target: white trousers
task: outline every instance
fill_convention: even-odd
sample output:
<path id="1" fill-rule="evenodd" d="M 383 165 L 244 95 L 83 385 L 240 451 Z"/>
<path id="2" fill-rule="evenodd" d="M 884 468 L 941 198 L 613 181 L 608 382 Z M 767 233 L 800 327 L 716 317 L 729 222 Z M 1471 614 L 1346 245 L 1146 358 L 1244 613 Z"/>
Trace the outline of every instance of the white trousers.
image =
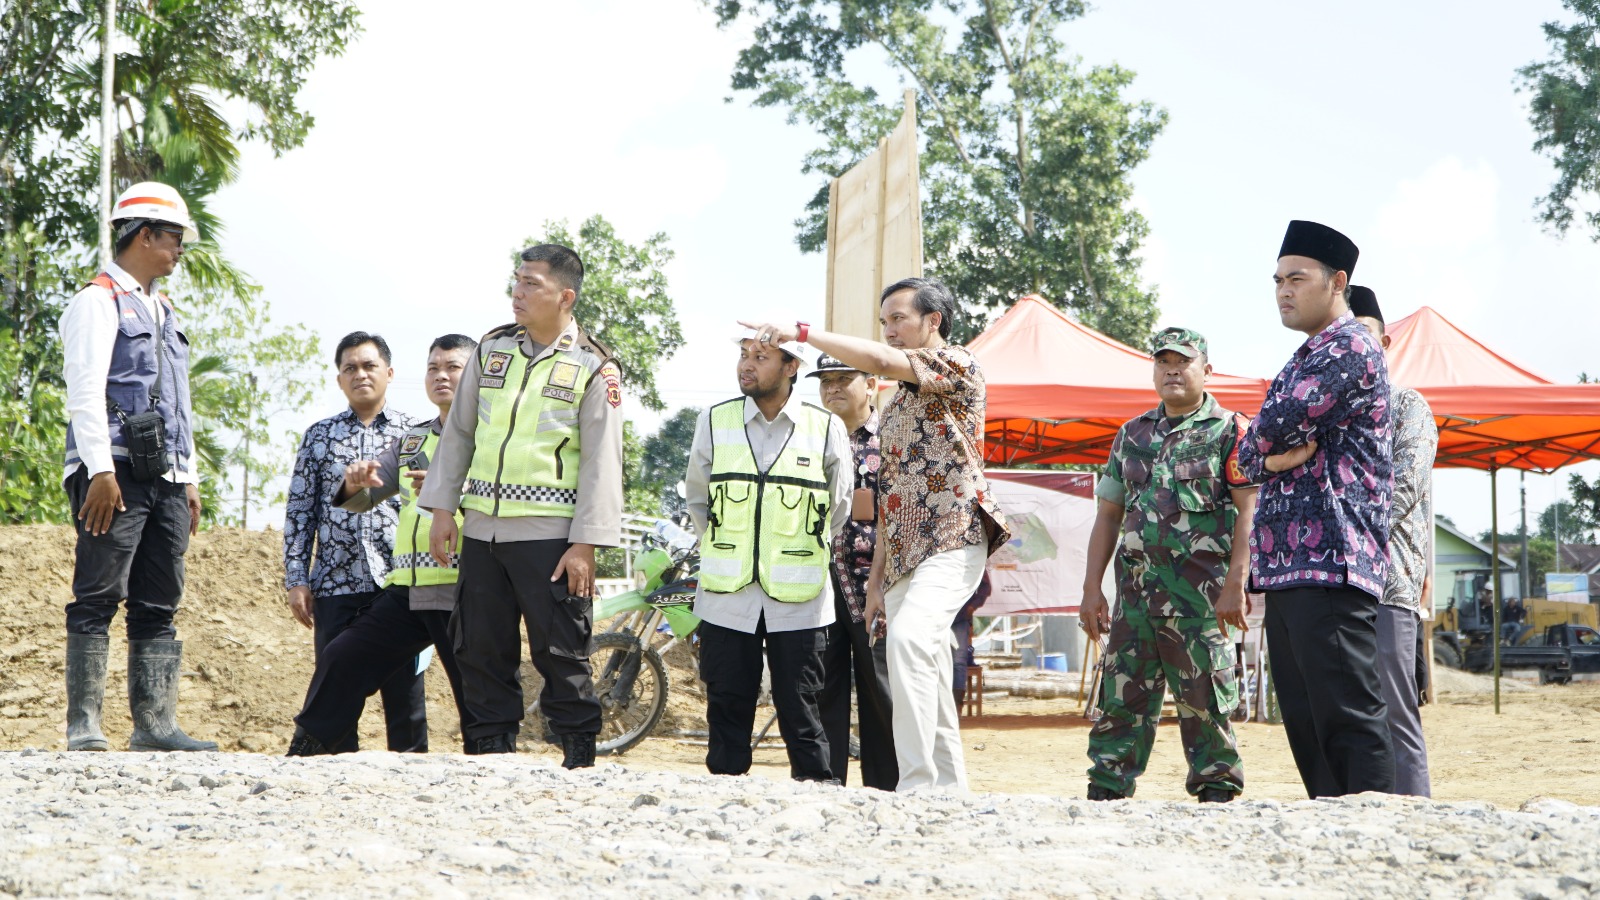
<path id="1" fill-rule="evenodd" d="M 931 787 L 965 790 L 967 785 L 957 709 L 951 687 L 955 640 L 951 627 L 955 615 L 978 588 L 987 560 L 986 547 L 971 544 L 961 549 L 934 554 L 886 590 L 887 653 L 892 709 L 892 725 L 899 771 L 898 792 Z"/>

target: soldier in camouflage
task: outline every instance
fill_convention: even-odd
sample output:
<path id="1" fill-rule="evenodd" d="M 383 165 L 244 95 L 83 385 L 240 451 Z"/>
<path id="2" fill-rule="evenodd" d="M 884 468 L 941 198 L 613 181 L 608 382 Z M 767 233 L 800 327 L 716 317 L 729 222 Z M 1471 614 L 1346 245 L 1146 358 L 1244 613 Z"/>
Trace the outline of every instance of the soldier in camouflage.
<path id="1" fill-rule="evenodd" d="M 1103 714 L 1089 734 L 1089 800 L 1130 798 L 1151 751 L 1167 684 L 1172 686 L 1189 772 L 1186 788 L 1202 802 L 1230 802 L 1243 788 L 1243 773 L 1228 715 L 1238 703 L 1234 642 L 1226 627 L 1245 628 L 1248 537 L 1257 494 L 1239 467 L 1236 448 L 1248 420 L 1221 407 L 1204 388 L 1211 369 L 1205 339 L 1192 329 L 1168 328 L 1153 339 L 1154 384 L 1162 404 L 1121 427 L 1097 487 L 1098 511 L 1090 542 L 1080 622 L 1091 640 L 1099 642 L 1109 627 L 1100 702 Z M 1118 603 L 1111 615 L 1100 583 L 1115 551 Z"/>

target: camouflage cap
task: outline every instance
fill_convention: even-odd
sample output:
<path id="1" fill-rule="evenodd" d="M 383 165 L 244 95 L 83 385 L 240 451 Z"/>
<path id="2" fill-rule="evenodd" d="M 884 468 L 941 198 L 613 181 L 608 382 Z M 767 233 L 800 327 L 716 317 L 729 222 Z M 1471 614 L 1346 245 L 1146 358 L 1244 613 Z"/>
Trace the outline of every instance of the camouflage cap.
<path id="1" fill-rule="evenodd" d="M 1204 355 L 1208 355 L 1208 346 L 1205 338 L 1195 330 L 1176 327 L 1171 327 L 1160 332 L 1153 338 L 1151 353 L 1153 357 L 1166 350 L 1176 352 L 1192 359 Z"/>

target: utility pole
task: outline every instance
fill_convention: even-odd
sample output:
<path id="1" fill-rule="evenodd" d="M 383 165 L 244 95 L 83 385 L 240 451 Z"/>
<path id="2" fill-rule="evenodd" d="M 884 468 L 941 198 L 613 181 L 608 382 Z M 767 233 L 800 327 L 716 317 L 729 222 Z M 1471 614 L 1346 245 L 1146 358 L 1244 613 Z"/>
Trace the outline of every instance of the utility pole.
<path id="1" fill-rule="evenodd" d="M 112 208 L 112 166 L 116 136 L 114 97 L 114 42 L 116 26 L 116 0 L 104 0 L 104 18 L 101 38 L 102 72 L 100 198 L 99 249 L 100 268 L 103 272 L 112 262 L 111 220 Z"/>
<path id="2" fill-rule="evenodd" d="M 1527 522 L 1526 470 L 1519 470 L 1519 482 L 1521 498 L 1521 517 L 1520 530 L 1521 546 L 1520 569 L 1521 596 L 1524 601 L 1531 596 L 1531 570 L 1529 552 L 1529 535 Z"/>
<path id="3" fill-rule="evenodd" d="M 250 439 L 250 430 L 247 424 L 244 439 L 243 468 L 243 489 L 241 523 L 242 527 L 248 531 L 249 489 Z M 256 407 L 257 377 L 254 373 L 249 373 L 248 378 L 250 389 L 250 403 L 249 407 L 253 412 Z"/>

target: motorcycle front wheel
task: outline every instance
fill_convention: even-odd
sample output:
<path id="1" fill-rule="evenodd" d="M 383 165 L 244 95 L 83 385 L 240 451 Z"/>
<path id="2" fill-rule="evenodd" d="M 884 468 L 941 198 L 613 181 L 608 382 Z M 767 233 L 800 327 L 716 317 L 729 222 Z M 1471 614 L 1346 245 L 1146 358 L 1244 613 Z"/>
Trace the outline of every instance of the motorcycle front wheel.
<path id="1" fill-rule="evenodd" d="M 594 635 L 595 650 L 590 657 L 594 689 L 601 706 L 602 726 L 596 740 L 596 752 L 602 754 L 622 753 L 635 746 L 653 731 L 665 713 L 669 681 L 665 665 L 656 650 L 644 647 L 631 633 L 615 632 Z"/>

